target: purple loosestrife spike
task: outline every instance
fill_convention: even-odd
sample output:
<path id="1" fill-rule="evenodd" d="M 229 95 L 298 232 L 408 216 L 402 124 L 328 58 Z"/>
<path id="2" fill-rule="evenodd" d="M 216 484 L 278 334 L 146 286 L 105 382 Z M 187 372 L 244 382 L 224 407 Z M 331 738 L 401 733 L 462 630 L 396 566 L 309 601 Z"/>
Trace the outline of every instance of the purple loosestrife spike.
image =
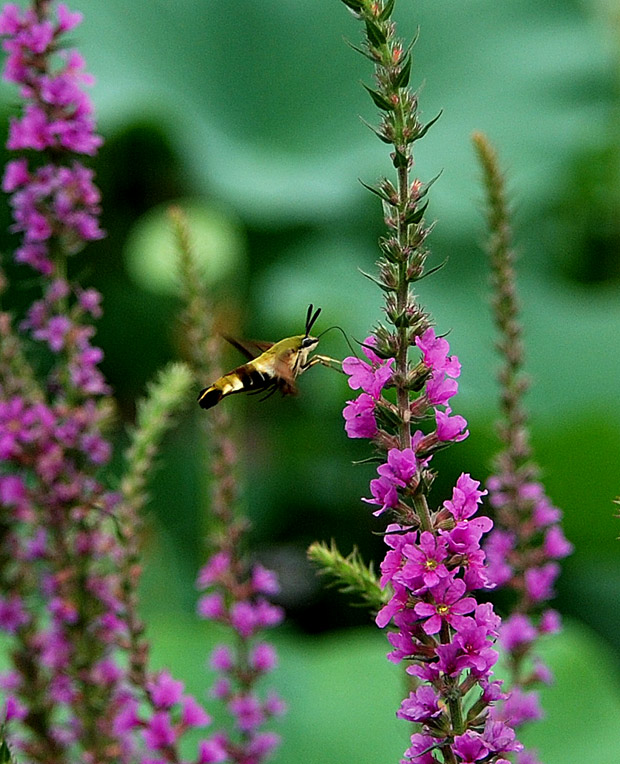
<path id="1" fill-rule="evenodd" d="M 536 693 L 523 691 L 542 676 L 548 681 L 551 674 L 534 655 L 536 641 L 545 631 L 545 624 L 549 618 L 547 604 L 554 595 L 553 587 L 560 571 L 558 561 L 572 552 L 572 545 L 565 538 L 560 525 L 562 512 L 550 503 L 537 476 L 539 470 L 532 458 L 526 412 L 523 408 L 522 397 L 528 385 L 523 372 L 523 352 L 509 214 L 504 183 L 496 153 L 484 134 L 476 133 L 472 139 L 483 170 L 487 201 L 490 237 L 488 248 L 490 256 L 494 319 L 499 335 L 497 347 L 503 363 L 498 376 L 501 388 L 501 419 L 498 426 L 502 449 L 495 459 L 496 472 L 487 482 L 495 520 L 495 528 L 486 542 L 485 549 L 489 562 L 488 574 L 491 582 L 513 592 L 513 610 L 501 629 L 500 640 L 507 653 L 511 675 L 512 693 L 497 710 L 498 718 L 507 718 L 511 713 L 514 727 L 541 717 Z M 550 617 L 559 629 L 558 615 Z"/>
<path id="2" fill-rule="evenodd" d="M 279 744 L 279 736 L 262 728 L 274 717 L 285 712 L 284 703 L 273 693 L 262 696 L 258 695 L 259 681 L 278 666 L 275 648 L 261 639 L 264 630 L 278 625 L 284 617 L 282 609 L 270 603 L 267 598 L 280 592 L 276 574 L 257 563 L 250 566 L 241 551 L 248 525 L 247 521 L 240 513 L 237 499 L 236 468 L 237 450 L 231 437 L 229 420 L 225 411 L 217 407 L 205 422 L 212 451 L 210 464 L 213 477 L 212 511 L 214 528 L 208 540 L 212 554 L 197 575 L 197 587 L 202 593 L 197 604 L 198 616 L 219 623 L 230 629 L 232 645 L 220 644 L 211 653 L 210 665 L 218 674 L 211 689 L 211 696 L 223 703 L 231 720 L 230 729 L 218 732 L 209 744 L 202 747 L 198 764 L 225 761 L 241 764 L 261 764 Z M 220 351 L 213 333 L 213 306 L 207 297 L 199 276 L 190 244 L 187 224 L 180 210 L 170 210 L 180 249 L 180 267 L 185 304 L 184 322 L 188 336 L 192 364 L 197 378 L 217 378 L 222 374 L 219 365 Z"/>
<path id="3" fill-rule="evenodd" d="M 77 251 L 87 242 L 104 236 L 98 224 L 100 195 L 92 180 L 94 174 L 71 155 L 94 155 L 103 140 L 96 134 L 90 99 L 83 90 L 83 86 L 92 84 L 92 78 L 84 72 L 84 61 L 77 51 L 63 48 L 63 36 L 81 22 L 81 14 L 70 14 L 65 5 L 59 5 L 56 21 L 50 15 L 41 18 L 31 7 L 23 11 L 9 3 L 0 14 L 0 35 L 4 35 L 3 48 L 8 53 L 4 73 L 5 79 L 18 85 L 24 102 L 22 117 L 11 119 L 7 148 L 14 151 L 33 150 L 54 158 L 48 164 L 32 167 L 25 157 L 7 163 L 2 184 L 3 191 L 11 194 L 14 222 L 12 230 L 24 234 L 23 244 L 15 252 L 16 261 L 28 264 L 45 275 L 53 273 L 51 253 L 58 244 L 67 254 Z"/>
<path id="4" fill-rule="evenodd" d="M 366 36 L 363 51 L 375 63 L 375 83 L 368 93 L 382 112 L 379 136 L 393 144 L 392 160 L 397 181 L 381 180 L 388 237 L 380 241 L 379 283 L 384 293 L 388 327 L 380 324 L 362 346 L 367 361 L 349 357 L 342 362 L 351 388 L 364 391 L 356 400 L 348 402 L 343 413 L 348 437 L 371 439 L 381 462 L 370 484 L 371 496 L 363 500 L 377 507 L 372 514 L 389 519 L 384 537 L 388 550 L 380 568 L 385 600 L 375 616 L 380 629 L 390 625 L 391 662 L 407 661 L 407 671 L 423 683 L 403 701 L 398 716 L 421 725 L 404 757 L 418 764 L 430 764 L 484 761 L 494 764 L 504 761 L 504 754 L 522 749 L 507 721 L 494 713 L 497 703 L 506 697 L 493 674 L 500 623 L 490 604 L 477 602 L 478 591 L 492 586 L 481 541 L 494 525 L 488 517 L 477 515 L 486 490 L 466 472 L 460 476 L 450 498 L 434 508 L 429 496 L 434 476 L 430 466 L 435 452 L 468 437 L 467 421 L 451 409 L 462 367 L 445 338 L 438 336 L 412 290 L 412 284 L 423 276 L 427 249 L 424 243 L 430 229 L 425 225 L 420 182 L 411 178 L 413 164 L 412 143 L 427 131 L 417 117 L 417 98 L 408 88 L 411 61 L 402 42 L 396 39 L 391 0 L 372 2 L 343 0 L 363 24 Z M 543 591 L 551 574 L 541 570 L 529 583 L 533 593 Z M 551 536 L 548 546 L 562 549 L 561 539 Z M 412 365 L 409 357 L 414 351 L 419 359 Z"/>
<path id="5" fill-rule="evenodd" d="M 4 78 L 19 85 L 23 107 L 21 115 L 11 120 L 8 148 L 15 151 L 28 150 L 28 158 L 11 159 L 6 168 L 2 188 L 11 195 L 15 231 L 24 235 L 15 260 L 29 264 L 40 273 L 41 297 L 33 303 L 11 338 L 29 384 L 15 385 L 16 364 L 3 344 L 0 363 L 0 498 L 5 527 L 0 546 L 0 572 L 4 590 L 12 593 L 0 601 L 0 626 L 11 638 L 14 670 L 2 686 L 11 735 L 27 761 L 45 763 L 69 761 L 134 763 L 147 761 L 146 748 L 158 752 L 166 762 L 181 762 L 178 743 L 187 730 L 209 724 L 207 713 L 168 674 L 154 675 L 148 669 L 148 648 L 135 615 L 139 574 L 137 516 L 131 513 L 143 499 L 145 461 L 152 461 L 157 439 L 169 419 L 176 392 L 183 391 L 183 369 L 171 370 L 161 398 L 155 402 L 156 427 L 135 440 L 144 448 L 133 451 L 138 467 L 123 484 L 124 496 L 108 490 L 101 476 L 111 457 L 111 446 L 102 433 L 109 417 L 108 387 L 98 367 L 103 353 L 91 343 L 95 331 L 90 321 L 101 316 L 100 294 L 65 280 L 66 258 L 103 234 L 98 224 L 99 192 L 93 183 L 93 174 L 74 155 L 94 155 L 102 140 L 96 135 L 91 103 L 81 88 L 92 83 L 80 55 L 67 47 L 64 36 L 81 22 L 81 15 L 39 0 L 24 9 L 8 3 L 0 14 L 0 33 L 6 53 Z M 27 360 L 31 344 L 49 357 L 49 373 L 37 383 Z M 217 761 L 215 743 L 204 741 L 212 760 Z M 2 314 L 1 329 L 7 334 L 7 314 Z"/>

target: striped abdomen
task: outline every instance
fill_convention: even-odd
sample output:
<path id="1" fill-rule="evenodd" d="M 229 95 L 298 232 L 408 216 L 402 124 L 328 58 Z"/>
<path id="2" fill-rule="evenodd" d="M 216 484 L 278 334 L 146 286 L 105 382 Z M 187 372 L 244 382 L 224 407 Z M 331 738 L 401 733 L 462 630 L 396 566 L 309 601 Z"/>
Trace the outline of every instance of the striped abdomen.
<path id="1" fill-rule="evenodd" d="M 205 409 L 211 408 L 226 396 L 236 393 L 266 390 L 277 383 L 274 377 L 256 369 L 255 364 L 251 363 L 241 366 L 221 377 L 211 386 L 202 390 L 198 398 L 199 405 Z"/>

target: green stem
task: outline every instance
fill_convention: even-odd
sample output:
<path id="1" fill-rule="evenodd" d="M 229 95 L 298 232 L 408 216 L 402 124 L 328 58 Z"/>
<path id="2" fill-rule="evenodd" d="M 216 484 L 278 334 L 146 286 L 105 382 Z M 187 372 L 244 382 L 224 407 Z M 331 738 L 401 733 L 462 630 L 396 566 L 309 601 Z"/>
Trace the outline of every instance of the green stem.
<path id="1" fill-rule="evenodd" d="M 422 531 L 432 531 L 433 529 L 431 517 L 426 497 L 424 494 L 420 493 L 415 495 L 414 500 L 414 506 L 420 522 L 420 527 Z"/>

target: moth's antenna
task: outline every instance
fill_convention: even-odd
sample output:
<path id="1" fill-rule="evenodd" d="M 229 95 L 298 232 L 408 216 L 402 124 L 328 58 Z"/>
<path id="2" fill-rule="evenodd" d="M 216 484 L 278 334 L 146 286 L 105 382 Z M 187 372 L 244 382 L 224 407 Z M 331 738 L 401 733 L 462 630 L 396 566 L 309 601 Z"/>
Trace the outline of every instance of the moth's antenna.
<path id="1" fill-rule="evenodd" d="M 305 323 L 306 331 L 306 337 L 308 334 L 308 327 L 313 308 L 313 303 L 308 306 Z"/>
<path id="2" fill-rule="evenodd" d="M 351 343 L 346 333 L 343 328 L 337 325 L 333 325 L 318 335 L 319 338 L 331 330 L 336 329 L 340 331 L 345 339 L 346 342 L 353 355 L 356 357 L 358 357 L 356 352 Z"/>
<path id="3" fill-rule="evenodd" d="M 321 308 L 317 308 L 313 315 L 313 304 L 310 304 L 308 308 L 306 319 L 306 332 L 305 336 L 308 337 L 312 328 L 318 317 L 321 312 Z"/>

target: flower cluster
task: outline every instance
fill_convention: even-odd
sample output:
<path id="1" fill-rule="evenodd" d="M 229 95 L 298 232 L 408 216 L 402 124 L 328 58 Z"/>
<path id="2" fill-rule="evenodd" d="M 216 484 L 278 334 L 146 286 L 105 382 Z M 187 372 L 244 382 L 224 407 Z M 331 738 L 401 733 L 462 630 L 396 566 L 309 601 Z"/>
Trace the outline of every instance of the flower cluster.
<path id="1" fill-rule="evenodd" d="M 373 514 L 390 518 L 384 538 L 389 549 L 380 567 L 384 599 L 375 619 L 379 627 L 393 626 L 389 636 L 392 662 L 409 661 L 407 672 L 421 682 L 402 704 L 397 716 L 421 725 L 404 756 L 415 764 L 507 762 L 507 756 L 522 749 L 509 718 L 500 714 L 499 701 L 507 697 L 493 673 L 501 622 L 491 604 L 478 602 L 477 591 L 492 588 L 481 540 L 494 526 L 490 518 L 477 514 L 484 492 L 466 471 L 458 479 L 451 498 L 435 509 L 428 502 L 435 475 L 430 465 L 436 452 L 469 436 L 466 419 L 451 410 L 451 401 L 457 392 L 461 366 L 445 338 L 437 335 L 411 288 L 423 275 L 428 251 L 424 242 L 430 230 L 424 223 L 425 197 L 430 186 L 410 177 L 413 160 L 412 143 L 424 135 L 433 122 L 422 126 L 417 115 L 417 95 L 408 87 L 411 68 L 411 49 L 395 36 L 392 1 L 342 0 L 352 14 L 362 22 L 365 36 L 362 53 L 374 63 L 375 86 L 365 88 L 382 115 L 375 134 L 393 148 L 390 155 L 396 174 L 395 183 L 385 177 L 372 190 L 382 200 L 388 234 L 379 240 L 378 277 L 370 276 L 384 292 L 387 325 L 378 324 L 362 345 L 367 361 L 349 358 L 342 363 L 351 388 L 364 391 L 343 410 L 348 437 L 372 439 L 380 462 L 366 502 L 376 507 Z M 414 366 L 409 357 L 412 347 L 421 355 Z"/>
<path id="2" fill-rule="evenodd" d="M 229 760 L 243 764 L 259 764 L 273 752 L 280 739 L 276 733 L 260 729 L 269 719 L 284 712 L 284 705 L 277 695 L 270 693 L 264 698 L 259 697 L 255 688 L 257 681 L 276 667 L 277 655 L 272 645 L 257 638 L 262 630 L 278 625 L 283 619 L 283 610 L 266 599 L 279 591 L 279 585 L 274 574 L 259 564 L 254 565 L 247 576 L 241 576 L 238 563 L 227 551 L 217 551 L 199 572 L 197 586 L 205 592 L 197 603 L 200 617 L 226 625 L 234 632 L 242 647 L 235 650 L 225 644 L 216 645 L 211 656 L 211 666 L 219 675 L 212 688 L 212 695 L 225 704 L 233 719 L 236 737 L 222 731 L 215 736 L 214 740 Z"/>
<path id="3" fill-rule="evenodd" d="M 490 236 L 488 248 L 491 268 L 493 317 L 496 324 L 501 365 L 498 375 L 501 391 L 498 432 L 502 447 L 495 459 L 496 474 L 487 481 L 490 503 L 494 510 L 495 526 L 485 545 L 491 582 L 511 592 L 512 614 L 505 620 L 500 633 L 500 642 L 505 650 L 510 674 L 510 693 L 499 712 L 515 726 L 540 718 L 542 714 L 533 685 L 551 681 L 551 672 L 534 655 L 534 645 L 540 635 L 557 632 L 560 627 L 559 614 L 547 608 L 560 568 L 558 561 L 572 552 L 572 546 L 564 536 L 560 524 L 562 512 L 552 505 L 537 477 L 539 471 L 533 459 L 527 423 L 528 417 L 521 401 L 528 384 L 523 371 L 524 357 L 510 225 L 504 182 L 496 153 L 484 134 L 476 133 L 474 143 L 482 168 L 487 195 Z M 534 753 L 523 753 L 523 762 L 536 763 Z"/>
<path id="4" fill-rule="evenodd" d="M 148 668 L 148 647 L 135 611 L 140 568 L 136 550 L 139 524 L 134 511 L 143 499 L 142 477 L 156 450 L 156 439 L 183 389 L 183 373 L 171 374 L 154 411 L 157 429 L 147 423 L 131 478 L 121 481 L 121 493 L 108 489 L 102 472 L 111 459 L 111 446 L 103 431 L 110 412 L 109 389 L 99 368 L 103 352 L 93 345 L 93 320 L 101 316 L 100 294 L 67 281 L 65 258 L 86 242 L 103 235 L 98 225 L 99 193 L 92 182 L 92 173 L 69 155 L 94 153 L 101 141 L 95 134 L 90 103 L 80 87 L 90 82 L 79 54 L 66 48 L 63 37 L 82 17 L 45 0 L 23 10 L 9 3 L 0 14 L 0 29 L 8 55 L 4 78 L 18 84 L 25 104 L 22 118 L 12 120 L 8 146 L 14 150 L 29 150 L 29 159 L 16 159 L 7 166 L 2 187 L 11 194 L 16 230 L 24 235 L 16 260 L 29 263 L 40 273 L 41 297 L 31 305 L 20 323 L 7 313 L 0 313 L 0 543 L 0 573 L 3 593 L 0 597 L 0 629 L 10 637 L 13 668 L 0 677 L 10 744 L 32 762 L 70 761 L 157 764 L 180 761 L 180 738 L 189 730 L 210 723 L 204 709 L 166 672 L 154 675 Z M 214 739 L 202 741 L 195 764 L 225 760 L 224 750 Z"/>
<path id="5" fill-rule="evenodd" d="M 149 713 L 145 713 L 144 708 L 131 693 L 125 693 L 118 700 L 119 709 L 114 718 L 114 730 L 120 740 L 124 742 L 124 754 L 135 753 L 135 745 L 128 733 L 140 732 L 141 742 L 149 753 L 149 759 L 140 757 L 143 762 L 163 764 L 172 760 L 171 753 L 175 751 L 184 733 L 194 728 L 203 728 L 211 723 L 210 717 L 202 707 L 192 696 L 184 693 L 184 682 L 175 679 L 165 670 L 151 677 L 146 688 L 150 706 Z M 216 739 L 200 741 L 196 764 L 209 764 L 226 761 L 226 754 Z"/>
<path id="6" fill-rule="evenodd" d="M 493 526 L 489 518 L 475 515 L 485 491 L 479 491 L 479 482 L 464 473 L 458 480 L 451 500 L 445 501 L 435 520 L 436 531 L 412 531 L 396 523 L 388 525 L 385 541 L 390 548 L 381 566 L 381 586 L 391 585 L 393 595 L 377 616 L 377 626 L 384 627 L 391 623 L 398 629 L 387 636 L 394 650 L 388 656 L 393 662 L 412 661 L 406 670 L 423 683 L 404 700 L 397 714 L 400 718 L 421 724 L 421 731 L 413 735 L 405 755 L 422 764 L 437 762 L 434 753 L 450 748 L 460 761 L 469 762 L 481 759 L 502 761 L 505 754 L 522 749 L 508 720 L 499 719 L 492 704 L 503 696 L 500 682 L 493 679 L 493 668 L 499 656 L 494 646 L 501 622 L 489 603 L 478 604 L 472 592 L 488 585 L 480 539 Z"/>
<path id="7" fill-rule="evenodd" d="M 91 103 L 82 86 L 92 84 L 92 78 L 84 70 L 84 61 L 77 51 L 64 48 L 63 36 L 81 22 L 81 14 L 70 12 L 64 4 L 58 5 L 56 21 L 29 8 L 23 10 L 14 4 L 7 4 L 0 15 L 0 35 L 4 36 L 3 47 L 8 54 L 3 78 L 18 85 L 24 104 L 22 117 L 11 120 L 7 146 L 10 150 L 43 152 L 53 160 L 33 168 L 27 159 L 21 158 L 7 163 L 2 185 L 4 191 L 13 194 L 11 201 L 14 219 L 13 230 L 24 234 L 23 244 L 15 251 L 16 259 L 47 275 L 52 274 L 54 246 L 58 246 L 66 253 L 76 252 L 87 241 L 100 239 L 104 235 L 98 224 L 100 195 L 92 180 L 92 172 L 74 159 L 69 167 L 62 164 L 62 157 L 78 154 L 93 155 L 101 144 L 101 138 L 96 135 Z"/>
<path id="8" fill-rule="evenodd" d="M 561 626 L 559 614 L 546 606 L 554 595 L 553 586 L 560 572 L 559 560 L 572 553 L 572 545 L 565 537 L 560 525 L 562 513 L 548 499 L 541 484 L 534 480 L 517 484 L 507 475 L 496 475 L 487 480 L 490 502 L 496 511 L 497 525 L 489 535 L 485 547 L 488 563 L 488 577 L 495 586 L 511 590 L 516 599 L 512 614 L 505 619 L 500 630 L 500 643 L 507 658 L 511 673 L 511 688 L 508 697 L 500 707 L 500 713 L 516 727 L 528 722 L 540 719 L 543 715 L 537 692 L 531 688 L 541 683 L 549 684 L 553 678 L 548 667 L 537 657 L 533 656 L 535 646 L 541 636 L 559 633 Z M 536 761 L 533 753 L 528 752 L 530 764 Z"/>
<path id="9" fill-rule="evenodd" d="M 349 375 L 349 384 L 352 389 L 360 389 L 364 391 L 354 400 L 348 401 L 343 413 L 345 420 L 345 428 L 349 438 L 373 438 L 377 433 L 377 425 L 375 417 L 375 407 L 383 388 L 390 380 L 392 374 L 393 358 L 381 359 L 374 350 L 376 339 L 370 335 L 362 344 L 363 351 L 367 358 L 369 363 L 354 357 L 344 359 L 342 367 L 344 372 Z"/>
<path id="10" fill-rule="evenodd" d="M 573 546 L 565 537 L 560 524 L 562 515 L 561 510 L 553 506 L 545 494 L 543 486 L 538 482 L 526 482 L 516 488 L 519 512 L 517 517 L 509 506 L 511 500 L 501 476 L 494 476 L 487 481 L 490 494 L 490 503 L 495 509 L 501 524 L 489 537 L 486 548 L 489 565 L 489 575 L 496 586 L 508 586 L 519 594 L 520 601 L 517 609 L 524 611 L 535 609 L 553 597 L 553 586 L 561 570 L 557 561 L 571 554 Z"/>
<path id="11" fill-rule="evenodd" d="M 459 360 L 449 354 L 449 344 L 430 327 L 414 340 L 422 355 L 417 372 L 425 382 L 422 391 L 409 405 L 410 419 L 434 419 L 435 429 L 428 434 L 416 428 L 407 448 L 388 447 L 386 461 L 377 468 L 379 477 L 370 482 L 372 497 L 364 500 L 379 507 L 373 514 L 391 513 L 398 521 L 387 526 L 385 540 L 389 550 L 381 565 L 380 585 L 392 594 L 375 619 L 379 627 L 395 626 L 388 638 L 394 650 L 388 655 L 393 662 L 411 661 L 407 671 L 424 682 L 402 702 L 398 717 L 423 725 L 420 732 L 414 734 L 405 755 L 413 761 L 427 764 L 438 761 L 433 754 L 449 747 L 459 761 L 491 760 L 500 762 L 505 754 L 522 749 L 507 718 L 498 716 L 496 702 L 505 697 L 492 672 L 499 655 L 494 647 L 501 625 L 490 604 L 478 604 L 472 592 L 491 587 L 480 539 L 494 526 L 490 518 L 476 515 L 485 492 L 469 474 L 461 474 L 450 498 L 437 512 L 417 517 L 412 509 L 420 499 L 421 490 L 429 478 L 429 466 L 434 452 L 446 442 L 462 440 L 467 434 L 467 423 L 460 415 L 452 415 L 447 402 L 458 392 Z M 377 340 L 372 336 L 363 342 L 370 364 L 353 357 L 342 363 L 353 389 L 361 388 L 373 401 L 374 432 L 370 435 L 379 446 L 389 441 L 389 435 L 376 425 L 393 406 L 381 393 L 389 382 L 394 358 L 384 361 L 367 348 L 375 347 Z M 359 430 L 346 428 L 351 437 L 358 437 Z"/>
<path id="12" fill-rule="evenodd" d="M 259 694 L 259 682 L 277 666 L 277 655 L 274 646 L 260 638 L 263 631 L 279 624 L 283 618 L 283 611 L 268 600 L 280 590 L 276 575 L 259 564 L 250 564 L 241 551 L 246 545 L 249 522 L 241 509 L 238 494 L 237 470 L 238 454 L 231 421 L 224 407 L 215 407 L 202 420 L 209 446 L 209 466 L 211 474 L 211 524 L 208 539 L 210 557 L 199 572 L 196 585 L 202 593 L 197 604 L 198 616 L 224 626 L 231 638 L 213 649 L 209 665 L 218 674 L 211 688 L 211 695 L 225 706 L 232 731 L 218 731 L 212 740 L 233 764 L 259 764 L 272 754 L 279 743 L 281 737 L 263 727 L 271 718 L 284 712 L 284 703 L 273 693 Z M 188 358 L 196 379 L 217 379 L 221 374 L 221 347 L 214 326 L 213 296 L 208 292 L 199 271 L 191 242 L 186 218 L 180 209 L 173 208 L 170 213 L 180 251 L 180 270 L 182 293 L 185 306 L 182 318 L 187 338 Z"/>
<path id="13" fill-rule="evenodd" d="M 411 446 L 404 449 L 389 448 L 386 462 L 377 468 L 379 477 L 370 482 L 372 497 L 364 500 L 379 507 L 373 514 L 379 515 L 387 510 L 397 508 L 399 501 L 399 490 L 410 496 L 418 489 L 418 478 L 434 453 L 448 443 L 461 441 L 468 436 L 466 419 L 459 415 L 452 415 L 448 402 L 458 391 L 457 381 L 461 368 L 457 356 L 449 356 L 449 344 L 445 339 L 436 336 L 432 326 L 414 341 L 422 354 L 418 372 L 425 381 L 424 392 L 408 406 L 411 419 L 426 419 L 430 409 L 435 422 L 435 428 L 429 435 L 417 429 L 411 436 Z M 345 428 L 349 437 L 376 437 L 387 445 L 390 441 L 389 435 L 377 427 L 377 418 L 382 419 L 394 408 L 381 394 L 382 390 L 390 381 L 394 357 L 383 361 L 370 349 L 376 345 L 377 339 L 371 336 L 363 342 L 364 351 L 372 364 L 353 357 L 343 359 L 343 369 L 349 376 L 350 388 L 365 390 L 355 401 L 349 401 L 344 410 Z"/>
<path id="14" fill-rule="evenodd" d="M 116 662 L 116 650 L 126 637 L 119 570 L 123 556 L 109 519 L 119 500 L 94 475 L 110 456 L 110 447 L 99 431 L 104 410 L 92 399 L 73 407 L 60 398 L 50 403 L 16 396 L 0 401 L 0 429 L 4 432 L 0 445 L 0 501 L 3 507 L 2 573 L 5 590 L 11 593 L 0 604 L 0 628 L 14 637 L 15 670 L 4 680 L 8 716 L 21 721 L 22 738 L 16 742 L 35 761 L 48 761 L 54 751 L 71 750 L 84 733 L 90 709 L 108 704 L 119 689 L 122 673 Z M 102 745 L 114 745 L 110 719 L 100 718 L 96 724 Z M 46 709 L 44 726 L 29 710 L 42 705 Z"/>

